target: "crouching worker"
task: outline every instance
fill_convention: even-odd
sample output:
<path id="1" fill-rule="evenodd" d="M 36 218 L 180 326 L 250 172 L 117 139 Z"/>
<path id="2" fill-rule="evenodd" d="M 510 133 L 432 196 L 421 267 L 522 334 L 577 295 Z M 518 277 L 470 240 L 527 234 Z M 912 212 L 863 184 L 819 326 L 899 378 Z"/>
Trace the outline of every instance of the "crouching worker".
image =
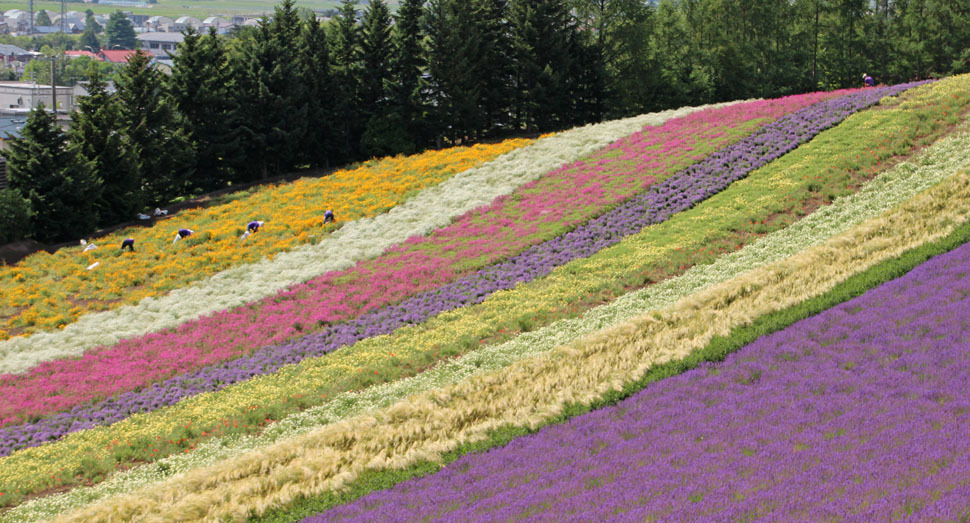
<path id="1" fill-rule="evenodd" d="M 264 223 L 263 221 L 252 221 L 247 224 L 247 232 L 256 233 L 259 229 Z"/>
<path id="2" fill-rule="evenodd" d="M 128 238 L 122 241 L 121 250 L 123 251 L 127 248 L 128 248 L 130 252 L 134 252 L 134 239 L 132 238 Z"/>
<path id="3" fill-rule="evenodd" d="M 178 230 L 174 239 L 173 244 L 180 240 L 192 235 L 195 232 L 191 230 L 182 228 Z"/>
<path id="4" fill-rule="evenodd" d="M 326 210 L 324 214 L 324 224 L 330 223 L 331 222 L 335 222 L 335 218 L 334 214 L 332 210 Z"/>

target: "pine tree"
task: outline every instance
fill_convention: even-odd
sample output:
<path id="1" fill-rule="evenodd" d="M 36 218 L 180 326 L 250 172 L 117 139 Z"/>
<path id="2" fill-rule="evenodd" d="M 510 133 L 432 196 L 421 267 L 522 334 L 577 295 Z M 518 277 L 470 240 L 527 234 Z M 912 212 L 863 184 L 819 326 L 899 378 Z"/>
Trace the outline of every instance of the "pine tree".
<path id="1" fill-rule="evenodd" d="M 121 113 L 117 98 L 108 92 L 96 63 L 92 63 L 89 68 L 88 94 L 78 100 L 78 108 L 72 117 L 69 136 L 82 158 L 92 162 L 94 172 L 102 181 L 102 193 L 97 202 L 102 225 L 108 225 L 132 219 L 146 204 L 138 175 L 133 149 L 121 127 Z"/>
<path id="2" fill-rule="evenodd" d="M 8 187 L 0 190 L 0 245 L 18 241 L 32 236 L 34 227 L 33 220 L 35 214 L 32 208 L 30 200 L 26 199 L 19 190 Z"/>
<path id="3" fill-rule="evenodd" d="M 337 16 L 333 20 L 332 36 L 329 40 L 331 47 L 330 55 L 335 86 L 333 94 L 334 104 L 335 142 L 337 146 L 333 152 L 335 160 L 339 162 L 348 161 L 359 157 L 359 146 L 364 127 L 361 122 L 362 106 L 360 99 L 360 88 L 361 68 L 359 27 L 356 20 L 356 0 L 343 0 Z"/>
<path id="4" fill-rule="evenodd" d="M 151 65 L 149 55 L 143 51 L 132 55 L 117 79 L 117 93 L 121 109 L 121 126 L 135 153 L 136 169 L 149 204 L 165 204 L 175 197 L 187 194 L 190 188 L 192 157 L 189 142 L 174 111 L 174 103 L 168 93 L 161 73 Z"/>
<path id="5" fill-rule="evenodd" d="M 478 75 L 484 85 L 481 91 L 480 103 L 483 119 L 483 128 L 486 133 L 498 133 L 509 128 L 512 122 L 510 116 L 514 91 L 513 86 L 514 75 L 513 52 L 511 44 L 511 30 L 508 20 L 508 6 L 506 0 L 478 0 L 476 17 L 482 34 L 481 60 L 477 67 L 479 71 Z"/>
<path id="6" fill-rule="evenodd" d="M 35 18 L 35 26 L 49 26 L 53 25 L 52 21 L 46 10 L 41 9 L 37 14 Z"/>
<path id="7" fill-rule="evenodd" d="M 86 26 L 80 37 L 78 45 L 81 50 L 87 50 L 96 53 L 101 49 L 100 42 L 96 35 L 95 28 L 93 25 L 86 25 Z"/>
<path id="8" fill-rule="evenodd" d="M 333 113 L 332 105 L 329 101 L 333 94 L 333 83 L 330 67 L 329 51 L 326 32 L 313 15 L 304 20 L 298 45 L 299 76 L 303 87 L 304 104 L 306 104 L 308 128 L 300 149 L 300 161 L 313 166 L 329 166 L 332 159 L 332 151 L 335 146 Z"/>
<path id="9" fill-rule="evenodd" d="M 566 5 L 562 0 L 513 0 L 510 6 L 510 17 L 513 29 L 513 45 L 515 50 L 518 112 L 521 123 L 528 130 L 554 130 L 562 127 L 568 119 L 565 114 L 570 104 L 567 82 L 571 68 L 570 41 L 572 33 L 576 30 Z"/>
<path id="10" fill-rule="evenodd" d="M 45 110 L 42 105 L 31 111 L 19 137 L 10 141 L 10 147 L 6 154 L 10 187 L 17 190 L 28 199 L 36 215 L 34 220 L 36 237 L 43 241 L 62 241 L 86 234 L 96 226 L 98 219 L 96 203 L 101 191 L 101 183 L 94 174 L 92 162 L 83 159 L 78 153 L 77 149 L 68 143 L 67 136 L 57 123 L 54 114 Z"/>
<path id="11" fill-rule="evenodd" d="M 383 0 L 371 0 L 364 14 L 361 27 L 361 65 L 360 98 L 362 117 L 366 124 L 361 140 L 361 150 L 365 156 L 380 156 L 394 154 L 407 147 L 406 130 L 403 123 L 391 109 L 388 85 L 391 78 L 391 68 L 390 63 L 393 51 L 391 35 L 391 19 L 390 12 Z"/>
<path id="12" fill-rule="evenodd" d="M 130 20 L 119 10 L 111 14 L 105 28 L 106 40 L 105 48 L 110 49 L 134 49 L 136 45 L 136 39 L 134 29 Z"/>
<path id="13" fill-rule="evenodd" d="M 180 44 L 168 82 L 168 90 L 182 119 L 187 136 L 191 143 L 194 154 L 194 171 L 193 186 L 208 191 L 222 186 L 236 178 L 235 166 L 239 164 L 241 152 L 234 100 L 230 94 L 233 87 L 227 53 L 221 40 L 215 33 L 215 28 L 210 28 L 208 35 L 201 35 L 190 29 L 186 31 L 184 41 Z"/>
<path id="14" fill-rule="evenodd" d="M 428 69 L 430 76 L 429 94 L 434 116 L 433 125 L 439 130 L 439 146 L 443 137 L 454 143 L 475 140 L 484 126 L 480 108 L 483 86 L 476 67 L 481 61 L 482 38 L 481 29 L 472 6 L 468 2 L 455 0 L 431 0 L 426 11 L 426 31 L 428 35 Z"/>
<path id="15" fill-rule="evenodd" d="M 391 117 L 399 121 L 407 138 L 400 151 L 404 153 L 412 153 L 427 143 L 427 124 L 425 118 L 426 107 L 423 102 L 423 95 L 428 86 L 422 75 L 426 65 L 422 43 L 424 36 L 421 25 L 424 14 L 423 0 L 405 0 L 398 10 L 393 35 L 394 53 L 391 65 L 389 92 L 390 102 L 392 106 Z"/>
<path id="16" fill-rule="evenodd" d="M 275 10 L 272 22 L 263 20 L 249 39 L 245 40 L 235 66 L 238 85 L 240 123 L 243 148 L 246 152 L 249 168 L 245 171 L 249 179 L 263 178 L 288 171 L 296 167 L 297 152 L 307 132 L 307 110 L 300 82 L 298 56 L 295 44 L 299 38 L 301 23 L 292 0 L 285 0 Z"/>

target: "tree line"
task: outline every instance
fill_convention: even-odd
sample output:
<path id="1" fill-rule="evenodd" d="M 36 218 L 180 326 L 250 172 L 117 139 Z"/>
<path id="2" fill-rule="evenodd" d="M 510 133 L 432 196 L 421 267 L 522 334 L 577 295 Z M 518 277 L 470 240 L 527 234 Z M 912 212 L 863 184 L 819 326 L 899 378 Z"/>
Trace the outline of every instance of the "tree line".
<path id="1" fill-rule="evenodd" d="M 673 107 L 752 97 L 773 97 L 808 91 L 860 85 L 863 72 L 885 83 L 970 71 L 970 8 L 961 0 L 663 0 L 656 4 L 639 0 L 403 0 L 394 14 L 383 0 L 372 0 L 360 11 L 355 0 L 344 0 L 335 16 L 325 24 L 284 0 L 269 19 L 227 37 L 187 32 L 168 76 L 157 71 L 145 55 L 135 55 L 119 74 L 113 90 L 92 67 L 89 91 L 64 132 L 47 112 L 35 111 L 7 155 L 11 189 L 0 192 L 0 242 L 30 235 L 45 241 L 71 239 L 96 227 L 130 219 L 138 211 L 185 196 L 309 167 L 326 167 L 380 155 L 416 152 L 427 148 L 557 130 L 590 122 Z"/>

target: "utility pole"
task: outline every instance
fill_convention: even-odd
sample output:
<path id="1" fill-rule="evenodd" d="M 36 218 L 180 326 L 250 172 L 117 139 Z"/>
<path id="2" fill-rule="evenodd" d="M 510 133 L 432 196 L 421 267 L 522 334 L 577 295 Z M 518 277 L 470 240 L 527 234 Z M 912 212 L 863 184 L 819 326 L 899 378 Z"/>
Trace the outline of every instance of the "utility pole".
<path id="1" fill-rule="evenodd" d="M 65 34 L 65 17 L 66 13 L 65 4 L 65 0 L 61 0 L 60 5 L 61 9 L 60 16 L 60 31 Z"/>
<path id="2" fill-rule="evenodd" d="M 34 0 L 29 0 L 29 34 L 34 34 Z"/>
<path id="3" fill-rule="evenodd" d="M 51 104 L 53 113 L 56 119 L 57 110 L 56 97 L 55 67 L 55 57 L 53 54 L 51 57 L 50 82 L 51 80 L 51 98 L 52 96 Z"/>

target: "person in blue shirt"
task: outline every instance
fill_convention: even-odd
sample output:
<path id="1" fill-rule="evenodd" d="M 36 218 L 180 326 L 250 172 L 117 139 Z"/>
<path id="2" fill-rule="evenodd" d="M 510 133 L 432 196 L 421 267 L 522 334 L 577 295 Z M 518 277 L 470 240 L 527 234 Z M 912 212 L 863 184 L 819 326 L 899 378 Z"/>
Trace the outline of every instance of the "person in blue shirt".
<path id="1" fill-rule="evenodd" d="M 263 221 L 252 221 L 247 224 L 247 231 L 255 234 L 264 223 Z"/>
<path id="2" fill-rule="evenodd" d="M 127 238 L 122 242 L 121 249 L 123 251 L 127 248 L 131 251 L 129 252 L 134 252 L 134 239 L 132 238 Z"/>
<path id="3" fill-rule="evenodd" d="M 870 76 L 864 73 L 863 76 L 864 83 L 865 87 L 873 87 L 874 85 L 874 79 Z"/>
<path id="4" fill-rule="evenodd" d="M 335 218 L 334 214 L 332 210 L 326 210 L 324 214 L 324 224 L 326 224 L 330 222 L 335 222 Z"/>
<path id="5" fill-rule="evenodd" d="M 185 238 L 193 234 L 194 232 L 193 230 L 184 228 L 178 230 L 176 234 L 174 241 L 173 239 L 173 244 L 180 240 Z"/>

